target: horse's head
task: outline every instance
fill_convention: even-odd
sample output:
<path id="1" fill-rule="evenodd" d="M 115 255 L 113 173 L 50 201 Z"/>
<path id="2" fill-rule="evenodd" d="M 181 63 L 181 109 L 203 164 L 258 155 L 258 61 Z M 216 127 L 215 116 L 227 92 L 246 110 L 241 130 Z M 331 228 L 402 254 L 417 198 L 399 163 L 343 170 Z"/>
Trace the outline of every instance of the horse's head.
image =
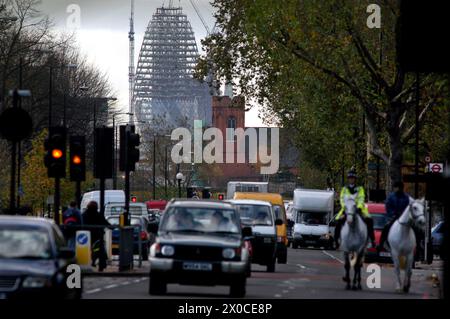
<path id="1" fill-rule="evenodd" d="M 424 227 L 426 222 L 424 212 L 425 208 L 425 201 L 426 200 L 423 199 L 419 200 L 412 200 L 410 203 L 410 216 L 414 223 L 420 227 Z"/>
<path id="2" fill-rule="evenodd" d="M 350 226 L 354 221 L 354 220 L 356 212 L 356 194 L 352 195 L 348 195 L 344 197 L 345 213 L 347 218 L 346 219 L 347 222 Z"/>

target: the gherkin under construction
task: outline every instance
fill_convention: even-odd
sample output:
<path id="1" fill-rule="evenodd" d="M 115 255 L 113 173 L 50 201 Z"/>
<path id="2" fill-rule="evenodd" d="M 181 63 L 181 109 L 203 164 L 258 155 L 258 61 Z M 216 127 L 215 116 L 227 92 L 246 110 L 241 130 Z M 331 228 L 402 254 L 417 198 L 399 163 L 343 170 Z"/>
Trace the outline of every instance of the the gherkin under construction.
<path id="1" fill-rule="evenodd" d="M 136 70 L 133 94 L 134 112 L 138 121 L 153 122 L 155 126 L 175 127 L 180 126 L 192 126 L 194 120 L 204 120 L 208 125 L 211 120 L 211 96 L 209 92 L 208 85 L 193 78 L 194 71 L 199 55 L 194 33 L 190 23 L 180 7 L 170 6 L 166 7 L 159 7 L 153 16 L 145 33 Z"/>

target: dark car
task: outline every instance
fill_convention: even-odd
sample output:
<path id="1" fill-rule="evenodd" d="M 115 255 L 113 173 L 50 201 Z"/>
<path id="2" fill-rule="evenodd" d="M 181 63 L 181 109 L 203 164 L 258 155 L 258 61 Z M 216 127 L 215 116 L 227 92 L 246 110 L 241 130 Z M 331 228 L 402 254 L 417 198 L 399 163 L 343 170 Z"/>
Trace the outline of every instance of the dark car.
<path id="1" fill-rule="evenodd" d="M 443 250 L 444 232 L 444 228 L 445 226 L 444 221 L 441 221 L 432 228 L 431 233 L 432 238 L 433 253 L 439 255 L 442 260 L 443 258 Z"/>
<path id="2" fill-rule="evenodd" d="M 155 244 L 152 245 L 150 252 L 150 275 L 149 294 L 165 294 L 167 290 L 167 284 L 174 283 L 189 285 L 204 285 L 208 286 L 221 285 L 230 286 L 230 294 L 234 297 L 244 297 L 246 289 L 246 282 L 249 257 L 244 241 L 244 237 L 251 236 L 251 229 L 247 227 L 242 230 L 239 217 L 233 205 L 221 201 L 179 200 L 172 200 L 161 219 Z"/>
<path id="3" fill-rule="evenodd" d="M 133 234 L 133 253 L 137 255 L 139 252 L 139 242 L 141 245 L 141 250 L 143 260 L 148 260 L 150 246 L 152 242 L 151 239 L 153 238 L 148 231 L 148 222 L 145 217 L 137 216 L 132 216 L 130 219 L 130 225 L 134 227 Z M 113 255 L 119 255 L 120 228 L 114 228 L 112 232 L 112 251 Z M 112 217 L 108 217 L 107 220 L 112 226 L 118 226 L 120 223 L 118 215 Z"/>
<path id="4" fill-rule="evenodd" d="M 0 299 L 49 298 L 77 299 L 81 298 L 81 288 L 70 289 L 67 284 L 67 280 L 71 273 L 66 270 L 70 264 L 75 264 L 75 252 L 66 246 L 66 242 L 60 230 L 52 221 L 30 217 L 14 217 L 0 216 Z"/>

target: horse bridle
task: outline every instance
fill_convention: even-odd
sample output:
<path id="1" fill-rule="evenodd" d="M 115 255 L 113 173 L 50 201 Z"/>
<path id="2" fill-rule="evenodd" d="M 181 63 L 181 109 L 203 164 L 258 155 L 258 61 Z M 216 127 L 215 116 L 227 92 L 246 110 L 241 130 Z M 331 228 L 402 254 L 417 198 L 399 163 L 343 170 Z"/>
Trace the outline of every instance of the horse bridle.
<path id="1" fill-rule="evenodd" d="M 412 214 L 412 205 L 416 202 L 414 201 L 408 205 L 408 213 L 409 217 L 410 217 L 406 223 L 403 223 L 398 220 L 398 223 L 403 226 L 410 226 L 412 220 L 414 223 L 418 218 L 423 216 L 424 218 L 425 214 L 424 213 L 417 215 Z"/>

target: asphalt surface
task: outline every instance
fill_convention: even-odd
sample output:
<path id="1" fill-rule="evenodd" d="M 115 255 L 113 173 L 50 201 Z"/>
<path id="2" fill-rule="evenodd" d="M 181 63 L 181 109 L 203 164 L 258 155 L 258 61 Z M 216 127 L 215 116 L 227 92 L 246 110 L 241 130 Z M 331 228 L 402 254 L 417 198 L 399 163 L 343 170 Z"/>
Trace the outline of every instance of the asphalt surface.
<path id="1" fill-rule="evenodd" d="M 288 264 L 284 265 L 277 264 L 276 273 L 267 273 L 264 266 L 252 265 L 252 276 L 247 281 L 247 291 L 246 298 L 321 299 L 430 299 L 439 298 L 439 289 L 433 286 L 431 275 L 437 271 L 430 270 L 414 269 L 410 294 L 395 293 L 394 269 L 388 264 L 381 264 L 381 288 L 369 288 L 366 279 L 372 274 L 366 271 L 369 264 L 365 264 L 362 276 L 362 283 L 363 289 L 359 291 L 345 290 L 345 285 L 342 279 L 344 272 L 341 252 L 315 249 L 288 249 Z M 148 276 L 122 277 L 104 276 L 100 277 L 86 277 L 83 282 L 84 286 L 83 299 L 134 299 L 161 298 L 161 296 L 149 296 L 148 291 L 149 280 Z M 209 287 L 193 286 L 185 286 L 170 284 L 168 288 L 168 294 L 162 298 L 228 298 L 229 288 L 224 286 Z"/>

